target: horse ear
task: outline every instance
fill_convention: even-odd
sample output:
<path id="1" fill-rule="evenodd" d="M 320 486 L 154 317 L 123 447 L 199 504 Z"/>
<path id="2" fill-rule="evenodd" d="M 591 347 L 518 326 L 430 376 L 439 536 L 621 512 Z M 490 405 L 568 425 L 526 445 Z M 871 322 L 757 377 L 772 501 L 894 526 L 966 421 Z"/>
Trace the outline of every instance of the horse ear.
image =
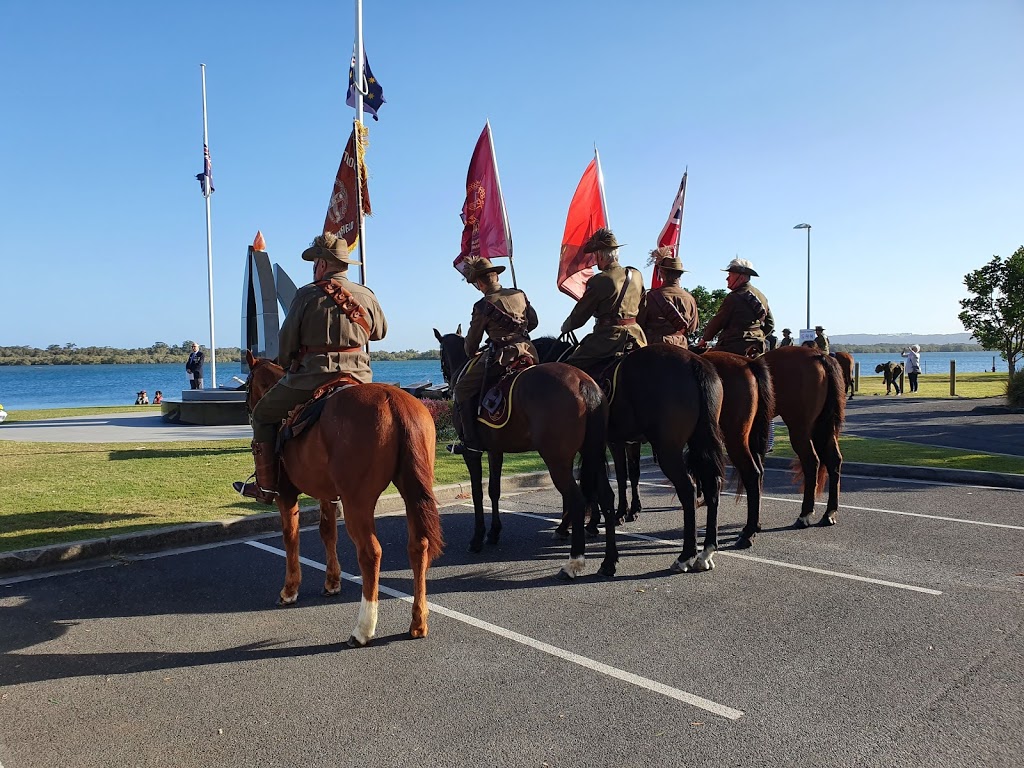
<path id="1" fill-rule="evenodd" d="M 250 349 L 246 349 L 246 361 L 249 368 L 252 368 L 256 361 L 256 359 L 252 353 Z"/>
<path id="2" fill-rule="evenodd" d="M 462 328 L 461 323 L 460 323 L 457 328 L 456 332 L 455 332 L 457 336 L 462 336 Z"/>
<path id="3" fill-rule="evenodd" d="M 435 336 L 439 343 L 443 343 L 443 337 L 441 333 L 435 328 L 433 328 L 433 332 Z"/>

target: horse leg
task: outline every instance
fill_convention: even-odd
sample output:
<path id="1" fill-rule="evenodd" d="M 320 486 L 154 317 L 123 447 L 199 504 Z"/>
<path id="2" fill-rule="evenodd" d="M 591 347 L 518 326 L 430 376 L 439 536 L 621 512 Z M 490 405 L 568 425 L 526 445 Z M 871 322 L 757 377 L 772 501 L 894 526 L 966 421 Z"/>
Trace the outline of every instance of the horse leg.
<path id="1" fill-rule="evenodd" d="M 841 477 L 842 456 L 839 448 L 837 435 L 830 434 L 819 452 L 828 472 L 829 486 L 826 508 L 824 513 L 818 524 L 822 526 L 830 526 L 836 524 Z"/>
<path id="2" fill-rule="evenodd" d="M 292 605 L 297 601 L 299 588 L 301 583 L 301 567 L 299 557 L 299 508 L 296 497 L 290 495 L 286 499 L 283 494 L 278 494 L 276 500 L 280 515 L 282 527 L 282 536 L 286 554 L 286 572 L 285 583 L 280 593 L 277 605 L 281 607 Z"/>
<path id="3" fill-rule="evenodd" d="M 412 517 L 407 517 L 408 539 L 408 557 L 413 576 L 413 598 L 412 619 L 410 627 L 410 635 L 414 638 L 422 638 L 428 635 L 428 616 L 429 612 L 427 602 L 426 577 L 430 562 L 428 551 L 429 544 L 427 538 L 419 535 L 416 530 Z"/>
<path id="4" fill-rule="evenodd" d="M 696 489 L 690 477 L 681 449 L 667 450 L 656 444 L 662 470 L 673 486 L 684 511 L 683 550 L 671 567 L 672 572 L 690 572 L 696 570 L 697 549 L 696 538 Z"/>
<path id="5" fill-rule="evenodd" d="M 620 523 L 627 519 L 626 486 L 628 474 L 626 450 L 626 444 L 621 442 L 608 443 L 613 457 L 618 493 L 618 503 L 616 515 Z"/>
<path id="6" fill-rule="evenodd" d="M 803 475 L 803 499 L 800 514 L 793 526 L 797 528 L 805 528 L 810 526 L 810 517 L 814 510 L 817 476 L 820 463 L 812 442 L 809 436 L 803 430 L 795 431 L 791 427 L 790 438 L 792 447 L 800 462 Z"/>
<path id="7" fill-rule="evenodd" d="M 718 513 L 720 500 L 721 480 L 716 474 L 713 467 L 703 464 L 698 468 L 701 484 L 704 490 L 704 497 L 706 509 L 706 523 L 703 549 L 696 559 L 695 566 L 695 571 L 705 571 L 712 570 L 715 566 L 713 558 L 718 549 Z"/>
<path id="8" fill-rule="evenodd" d="M 501 475 L 503 463 L 503 453 L 492 449 L 488 452 L 489 474 L 489 495 L 492 510 L 491 525 L 487 537 L 487 543 L 491 545 L 498 545 L 502 527 L 499 512 L 499 505 L 501 493 Z"/>
<path id="9" fill-rule="evenodd" d="M 554 457 L 549 458 L 542 454 L 555 487 L 561 494 L 566 517 L 571 524 L 570 558 L 566 564 L 562 566 L 559 572 L 559 577 L 571 580 L 583 573 L 585 562 L 585 534 L 584 530 L 585 502 L 580 488 L 573 475 L 572 458 L 561 461 Z M 564 517 L 562 525 L 567 524 Z"/>
<path id="10" fill-rule="evenodd" d="M 638 485 L 640 477 L 640 464 L 641 442 L 626 443 L 626 459 L 631 490 L 631 503 L 629 511 L 625 518 L 628 523 L 636 520 L 642 508 L 638 493 Z"/>
<path id="11" fill-rule="evenodd" d="M 362 579 L 362 594 L 357 623 L 348 641 L 349 647 L 362 647 L 369 643 L 375 635 L 378 615 L 378 585 L 382 550 L 376 535 L 373 517 L 374 502 L 366 503 L 364 499 L 360 504 L 344 503 L 344 517 L 348 534 L 355 546 Z"/>
<path id="12" fill-rule="evenodd" d="M 463 456 L 470 478 L 472 499 L 474 511 L 474 533 L 469 548 L 470 552 L 477 553 L 481 552 L 485 531 L 482 480 L 482 454 L 475 451 L 467 451 Z"/>
<path id="13" fill-rule="evenodd" d="M 325 547 L 327 569 L 324 588 L 322 594 L 326 596 L 336 596 L 340 594 L 341 588 L 341 570 L 337 552 L 337 541 L 338 537 L 337 522 L 337 505 L 335 501 L 320 499 L 320 520 L 319 525 L 320 535 Z"/>
<path id="14" fill-rule="evenodd" d="M 741 549 L 751 548 L 753 539 L 760 530 L 759 519 L 763 478 L 763 470 L 759 468 L 758 463 L 748 448 L 744 448 L 735 455 L 730 451 L 730 457 L 743 485 L 747 499 L 747 522 L 741 531 L 735 544 L 736 548 Z"/>

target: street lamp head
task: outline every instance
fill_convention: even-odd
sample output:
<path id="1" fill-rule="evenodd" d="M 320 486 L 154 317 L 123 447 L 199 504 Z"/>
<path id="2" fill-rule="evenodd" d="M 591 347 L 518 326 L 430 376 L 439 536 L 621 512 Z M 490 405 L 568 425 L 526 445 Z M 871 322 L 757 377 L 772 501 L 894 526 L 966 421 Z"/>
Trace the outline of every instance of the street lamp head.
<path id="1" fill-rule="evenodd" d="M 811 225 L 806 223 L 802 223 L 792 227 L 795 229 L 811 229 Z"/>

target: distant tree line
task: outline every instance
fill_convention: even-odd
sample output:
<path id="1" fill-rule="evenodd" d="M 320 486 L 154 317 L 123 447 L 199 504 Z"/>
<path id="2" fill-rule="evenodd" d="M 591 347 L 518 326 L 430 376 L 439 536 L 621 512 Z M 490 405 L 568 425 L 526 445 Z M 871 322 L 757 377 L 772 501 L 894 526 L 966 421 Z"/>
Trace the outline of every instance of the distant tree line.
<path id="1" fill-rule="evenodd" d="M 854 354 L 862 353 L 867 354 L 879 353 L 884 354 L 898 354 L 909 347 L 909 344 L 889 344 L 853 345 L 831 342 L 830 347 L 831 351 L 844 351 Z M 987 351 L 981 345 L 968 343 L 952 343 L 948 344 L 923 344 L 919 346 L 922 353 L 933 352 L 982 352 Z"/>
<path id="2" fill-rule="evenodd" d="M 191 350 L 192 340 L 187 340 L 178 345 L 170 345 L 164 342 L 156 342 L 150 347 L 124 349 L 120 348 L 91 346 L 81 347 L 73 343 L 62 345 L 53 344 L 44 349 L 25 346 L 12 346 L 0 347 L 0 366 L 29 365 L 145 364 L 161 364 L 178 363 L 183 365 Z M 399 352 L 371 351 L 371 359 L 382 361 L 428 360 L 439 359 L 439 349 L 422 352 L 411 349 Z M 240 348 L 235 347 L 217 348 L 217 362 L 240 362 L 243 356 Z"/>

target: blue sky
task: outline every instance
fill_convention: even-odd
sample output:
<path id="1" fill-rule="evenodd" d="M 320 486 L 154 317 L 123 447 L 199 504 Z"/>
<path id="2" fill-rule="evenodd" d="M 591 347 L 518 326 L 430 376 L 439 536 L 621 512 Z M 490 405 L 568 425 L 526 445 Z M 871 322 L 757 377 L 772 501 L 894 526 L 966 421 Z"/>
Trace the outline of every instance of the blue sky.
<path id="1" fill-rule="evenodd" d="M 379 349 L 432 348 L 434 326 L 446 331 L 467 320 L 477 295 L 450 266 L 459 249 L 466 168 L 485 119 L 491 122 L 514 243 L 517 276 L 540 314 L 542 332 L 555 332 L 573 305 L 554 285 L 567 205 L 596 144 L 601 152 L 611 222 L 626 263 L 642 266 L 667 216 L 684 166 L 690 171 L 681 253 L 688 270 L 683 284 L 725 287 L 721 268 L 737 254 L 753 261 L 779 324 L 800 328 L 806 312 L 806 238 L 794 225 L 812 223 L 811 321 L 832 333 L 957 333 L 963 274 L 1024 244 L 1024 99 L 1022 95 L 1024 6 L 1016 0 L 901 2 L 605 2 L 598 0 L 433 3 L 365 0 L 364 42 L 388 103 L 370 126 L 370 191 L 374 213 L 367 226 L 368 280 L 388 314 L 390 333 Z M 353 111 L 343 104 L 354 25 L 353 2 L 5 3 L 0 39 L 0 79 L 5 107 L 0 125 L 0 275 L 6 288 L 0 307 L 0 345 L 65 343 L 131 346 L 209 338 L 204 204 L 194 175 L 201 170 L 202 124 L 199 62 L 207 64 L 210 143 L 217 191 L 212 198 L 216 335 L 218 346 L 238 345 L 245 252 L 259 228 L 272 256 L 300 285 L 311 277 L 299 254 L 321 226 Z"/>

